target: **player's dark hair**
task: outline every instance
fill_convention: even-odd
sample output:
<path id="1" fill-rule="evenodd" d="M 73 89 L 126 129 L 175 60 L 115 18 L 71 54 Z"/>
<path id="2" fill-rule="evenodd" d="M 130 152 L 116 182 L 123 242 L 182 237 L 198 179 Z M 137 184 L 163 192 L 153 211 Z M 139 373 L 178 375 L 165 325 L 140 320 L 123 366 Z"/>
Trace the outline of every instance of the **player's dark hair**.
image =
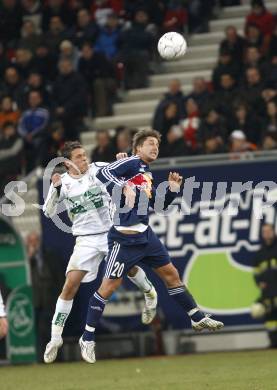
<path id="1" fill-rule="evenodd" d="M 83 148 L 82 144 L 78 141 L 66 141 L 64 145 L 62 151 L 62 156 L 67 159 L 71 159 L 71 155 L 72 151 L 79 148 Z"/>
<path id="2" fill-rule="evenodd" d="M 136 153 L 137 149 L 137 147 L 143 145 L 144 141 L 149 137 L 153 137 L 157 139 L 159 144 L 161 143 L 161 135 L 158 131 L 151 129 L 143 129 L 141 130 L 140 130 L 134 135 L 133 140 L 132 149 L 134 154 Z"/>

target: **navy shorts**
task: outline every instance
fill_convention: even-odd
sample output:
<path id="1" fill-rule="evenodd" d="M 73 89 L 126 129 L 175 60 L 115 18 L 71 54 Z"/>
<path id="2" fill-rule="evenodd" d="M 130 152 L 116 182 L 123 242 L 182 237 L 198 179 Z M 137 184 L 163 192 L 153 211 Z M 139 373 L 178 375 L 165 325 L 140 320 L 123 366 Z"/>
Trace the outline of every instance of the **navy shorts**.
<path id="1" fill-rule="evenodd" d="M 122 277 L 135 265 L 139 262 L 142 262 L 152 268 L 158 268 L 170 263 L 170 257 L 165 247 L 150 227 L 148 227 L 146 231 L 142 233 L 132 234 L 124 234 L 118 231 L 113 226 L 108 233 L 108 241 L 109 251 L 106 260 L 106 265 L 104 277 L 110 279 L 117 279 Z"/>

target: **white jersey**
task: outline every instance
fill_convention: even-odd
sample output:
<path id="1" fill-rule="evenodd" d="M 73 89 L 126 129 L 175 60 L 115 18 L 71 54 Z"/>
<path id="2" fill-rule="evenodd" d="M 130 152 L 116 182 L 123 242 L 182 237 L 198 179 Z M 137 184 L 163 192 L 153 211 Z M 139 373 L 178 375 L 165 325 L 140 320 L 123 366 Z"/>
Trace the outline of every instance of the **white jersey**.
<path id="1" fill-rule="evenodd" d="M 1 290 L 0 293 L 0 317 L 4 317 L 6 316 L 5 309 L 1 293 Z"/>
<path id="2" fill-rule="evenodd" d="M 59 196 L 57 189 L 51 184 L 43 209 L 44 213 L 48 218 L 55 214 L 58 203 L 64 201 L 70 218 L 72 222 L 72 232 L 74 236 L 80 236 L 107 233 L 112 224 L 112 220 L 110 210 L 110 197 L 104 185 L 96 178 L 96 174 L 99 169 L 106 165 L 106 163 L 91 163 L 88 170 L 82 177 L 74 178 L 67 173 L 61 174 L 61 180 L 62 184 Z"/>

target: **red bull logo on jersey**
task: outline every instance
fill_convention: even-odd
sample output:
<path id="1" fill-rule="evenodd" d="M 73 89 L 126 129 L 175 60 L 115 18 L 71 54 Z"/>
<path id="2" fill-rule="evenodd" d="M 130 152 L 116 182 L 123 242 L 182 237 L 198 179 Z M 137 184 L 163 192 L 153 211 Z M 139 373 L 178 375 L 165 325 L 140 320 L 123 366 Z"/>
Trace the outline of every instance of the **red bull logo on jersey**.
<path id="1" fill-rule="evenodd" d="M 141 191 L 144 191 L 147 195 L 147 196 L 150 200 L 152 197 L 152 176 L 150 172 L 148 173 L 141 173 L 135 176 L 127 182 L 135 186 L 135 187 Z"/>

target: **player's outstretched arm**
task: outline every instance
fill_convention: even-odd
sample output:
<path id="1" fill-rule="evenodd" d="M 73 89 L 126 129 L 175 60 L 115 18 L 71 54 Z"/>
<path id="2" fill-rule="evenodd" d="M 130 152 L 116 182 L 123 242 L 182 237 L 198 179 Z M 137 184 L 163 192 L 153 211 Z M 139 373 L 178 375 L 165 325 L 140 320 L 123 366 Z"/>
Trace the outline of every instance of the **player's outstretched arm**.
<path id="1" fill-rule="evenodd" d="M 52 176 L 51 180 L 52 182 L 50 186 L 48 194 L 45 202 L 43 206 L 43 211 L 46 217 L 50 218 L 56 213 L 57 205 L 61 199 L 61 186 L 62 188 L 61 175 L 57 173 Z"/>
<path id="2" fill-rule="evenodd" d="M 166 192 L 160 192 L 153 188 L 153 196 L 151 200 L 151 207 L 155 208 L 155 204 L 158 208 L 159 209 L 166 210 L 167 208 L 173 201 L 178 195 L 180 192 L 181 187 L 183 178 L 179 173 L 175 172 L 170 172 L 168 178 L 168 186 L 166 190 Z"/>

